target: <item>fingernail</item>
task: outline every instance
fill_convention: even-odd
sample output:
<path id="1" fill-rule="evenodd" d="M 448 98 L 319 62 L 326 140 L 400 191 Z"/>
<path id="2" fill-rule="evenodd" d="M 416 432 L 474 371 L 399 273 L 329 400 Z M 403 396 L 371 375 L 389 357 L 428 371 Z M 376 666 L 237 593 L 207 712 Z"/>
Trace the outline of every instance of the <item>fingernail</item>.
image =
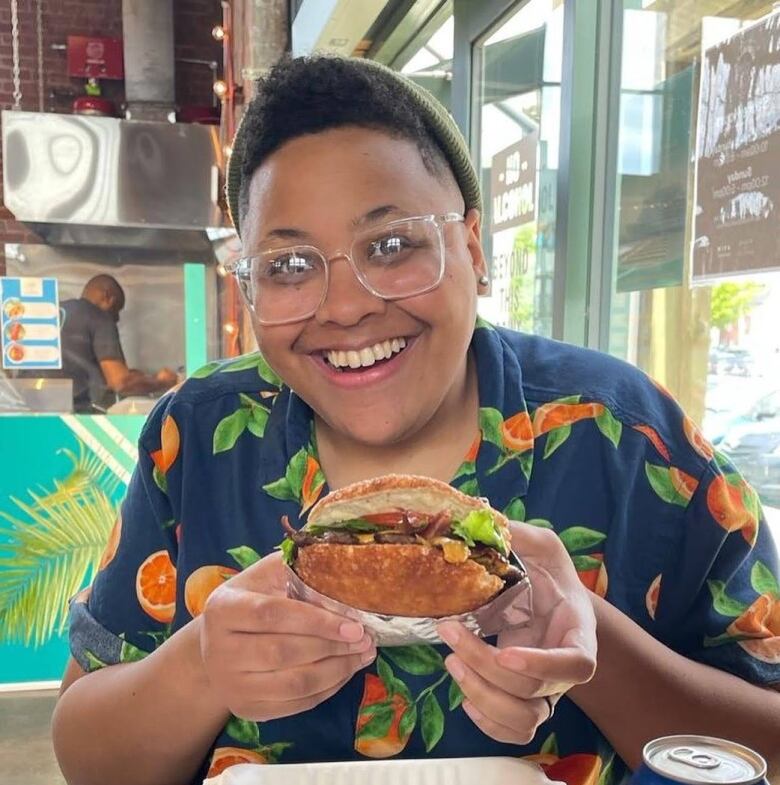
<path id="1" fill-rule="evenodd" d="M 527 665 L 525 658 L 521 654 L 508 650 L 506 650 L 499 653 L 497 658 L 499 662 L 499 664 L 511 670 L 521 672 L 525 670 Z"/>
<path id="2" fill-rule="evenodd" d="M 339 629 L 339 633 L 342 638 L 348 641 L 358 641 L 363 637 L 364 633 L 363 626 L 356 622 L 343 622 Z"/>
<path id="3" fill-rule="evenodd" d="M 438 629 L 440 637 L 450 646 L 454 646 L 458 641 L 460 637 L 460 628 L 455 623 L 451 622 L 439 625 Z"/>
<path id="4" fill-rule="evenodd" d="M 461 681 L 465 674 L 465 671 L 462 663 L 457 657 L 451 656 L 445 660 L 446 669 L 456 681 Z"/>
<path id="5" fill-rule="evenodd" d="M 376 657 L 376 651 L 373 647 L 366 652 L 362 655 L 361 662 L 365 665 L 367 665 L 373 661 Z"/>

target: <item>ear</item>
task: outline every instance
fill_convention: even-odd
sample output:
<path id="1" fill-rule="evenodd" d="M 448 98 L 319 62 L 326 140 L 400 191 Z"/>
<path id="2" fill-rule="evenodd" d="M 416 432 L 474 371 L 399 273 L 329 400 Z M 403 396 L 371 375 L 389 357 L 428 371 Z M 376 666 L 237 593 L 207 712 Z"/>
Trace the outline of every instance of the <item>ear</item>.
<path id="1" fill-rule="evenodd" d="M 478 294 L 487 294 L 490 285 L 484 285 L 479 283 L 479 279 L 487 275 L 488 271 L 487 267 L 487 263 L 481 241 L 481 216 L 479 211 L 473 208 L 466 213 L 464 220 L 467 232 L 467 248 L 471 257 L 471 262 L 478 288 Z"/>

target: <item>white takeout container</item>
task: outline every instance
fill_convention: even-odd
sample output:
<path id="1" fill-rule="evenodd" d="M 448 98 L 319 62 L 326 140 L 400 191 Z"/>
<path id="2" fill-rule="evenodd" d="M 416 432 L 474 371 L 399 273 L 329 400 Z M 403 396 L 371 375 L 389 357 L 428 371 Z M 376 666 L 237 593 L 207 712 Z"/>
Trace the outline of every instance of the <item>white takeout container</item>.
<path id="1" fill-rule="evenodd" d="M 204 785 L 475 785 L 549 785 L 550 781 L 539 767 L 530 762 L 508 757 L 477 757 L 473 758 L 394 760 L 262 765 L 254 764 L 242 764 L 231 767 L 217 777 L 205 781 Z"/>

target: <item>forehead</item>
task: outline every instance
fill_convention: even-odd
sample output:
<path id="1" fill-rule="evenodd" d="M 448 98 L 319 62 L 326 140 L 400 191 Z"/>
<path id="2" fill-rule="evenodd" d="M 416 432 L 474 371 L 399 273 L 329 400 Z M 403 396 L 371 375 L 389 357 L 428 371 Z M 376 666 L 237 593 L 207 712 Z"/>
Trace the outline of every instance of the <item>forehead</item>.
<path id="1" fill-rule="evenodd" d="M 413 141 L 393 137 L 381 131 L 351 127 L 347 127 L 299 137 L 288 142 L 268 157 L 253 175 L 249 192 L 249 206 L 242 233 L 256 238 L 264 232 L 278 226 L 300 226 L 342 224 L 382 204 L 392 203 L 411 213 L 437 213 L 462 209 L 462 198 L 453 178 L 443 174 L 434 174 L 426 169 L 420 150 Z"/>

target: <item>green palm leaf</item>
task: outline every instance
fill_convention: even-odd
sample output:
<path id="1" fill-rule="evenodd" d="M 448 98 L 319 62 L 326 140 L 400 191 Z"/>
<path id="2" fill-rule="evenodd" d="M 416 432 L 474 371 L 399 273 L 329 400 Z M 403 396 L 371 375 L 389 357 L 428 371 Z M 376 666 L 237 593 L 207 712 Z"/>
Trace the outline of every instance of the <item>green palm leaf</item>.
<path id="1" fill-rule="evenodd" d="M 74 465 L 71 474 L 63 481 L 53 480 L 54 490 L 28 491 L 30 501 L 11 498 L 23 517 L 0 513 L 6 523 L 0 525 L 0 641 L 39 646 L 46 642 L 55 631 L 61 633 L 66 625 L 68 600 L 94 575 L 119 507 L 111 499 L 119 483 L 108 476 L 104 465 L 96 458 L 88 458 L 83 445 L 79 457 L 66 450 Z"/>

